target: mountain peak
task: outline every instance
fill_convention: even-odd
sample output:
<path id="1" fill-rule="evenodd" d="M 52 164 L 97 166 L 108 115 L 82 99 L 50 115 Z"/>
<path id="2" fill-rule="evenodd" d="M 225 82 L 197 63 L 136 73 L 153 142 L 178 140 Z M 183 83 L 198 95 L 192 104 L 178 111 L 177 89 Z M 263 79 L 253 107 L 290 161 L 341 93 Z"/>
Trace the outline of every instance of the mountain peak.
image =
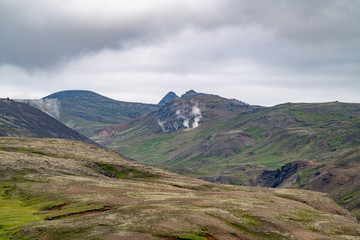
<path id="1" fill-rule="evenodd" d="M 96 93 L 91 91 L 83 90 L 64 90 L 66 91 L 62 91 L 51 94 L 43 98 L 44 99 L 55 98 L 59 99 L 78 98 L 84 98 L 82 97 L 91 98 L 97 97 L 108 98 Z"/>
<path id="2" fill-rule="evenodd" d="M 167 93 L 158 104 L 161 105 L 163 105 L 167 103 L 172 101 L 172 100 L 180 98 L 173 92 L 171 91 Z"/>
<path id="3" fill-rule="evenodd" d="M 180 97 L 182 98 L 188 98 L 197 96 L 199 94 L 197 92 L 193 90 L 190 90 L 188 91 L 184 94 Z"/>

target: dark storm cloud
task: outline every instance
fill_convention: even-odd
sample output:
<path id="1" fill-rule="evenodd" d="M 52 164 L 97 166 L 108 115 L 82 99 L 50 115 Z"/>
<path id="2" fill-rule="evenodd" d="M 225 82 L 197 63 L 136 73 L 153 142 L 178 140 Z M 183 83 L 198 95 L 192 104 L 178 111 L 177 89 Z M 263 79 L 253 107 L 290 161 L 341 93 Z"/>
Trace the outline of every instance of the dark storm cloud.
<path id="1" fill-rule="evenodd" d="M 156 102 L 170 89 L 180 94 L 191 88 L 253 103 L 266 105 L 289 101 L 323 101 L 332 100 L 359 101 L 360 78 L 360 1 L 356 0 L 264 0 L 260 1 L 240 0 L 134 0 L 130 1 L 110 0 L 105 1 L 97 0 L 0 0 L 0 76 L 1 90 L 19 96 L 42 96 L 61 89 L 90 89 L 123 100 Z"/>
<path id="2" fill-rule="evenodd" d="M 44 66 L 61 61 L 65 61 L 74 56 L 108 48 L 113 49 L 123 49 L 130 43 L 145 44 L 150 41 L 157 41 L 189 28 L 210 32 L 223 28 L 237 26 L 240 32 L 242 26 L 260 28 L 273 34 L 274 42 L 263 40 L 261 46 L 253 45 L 257 49 L 252 49 L 250 44 L 243 47 L 237 45 L 234 40 L 230 46 L 218 46 L 217 51 L 221 51 L 223 58 L 226 53 L 237 56 L 248 55 L 261 61 L 276 61 L 280 63 L 292 61 L 296 64 L 304 64 L 308 62 L 322 61 L 322 55 L 331 61 L 360 60 L 355 50 L 359 50 L 359 1 L 354 0 L 342 1 L 328 0 L 306 1 L 272 0 L 256 1 L 227 0 L 191 1 L 146 1 L 145 6 L 143 1 L 60 1 L 36 0 L 32 1 L 0 0 L 0 28 L 2 35 L 0 39 L 0 63 L 9 63 L 22 66 Z"/>
<path id="3" fill-rule="evenodd" d="M 47 1 L 43 0 L 27 1 L 20 1 L 0 0 L 0 28 L 2 35 L 0 46 L 0 63 L 9 63 L 24 66 L 41 66 L 60 61 L 66 61 L 70 58 L 77 55 L 109 48 L 114 49 L 121 48 L 129 43 L 143 44 L 145 42 L 158 40 L 180 30 L 190 26 L 204 28 L 212 28 L 222 23 L 222 17 L 217 11 L 218 5 L 216 1 L 199 1 L 195 4 L 189 2 L 177 1 L 104 1 Z"/>

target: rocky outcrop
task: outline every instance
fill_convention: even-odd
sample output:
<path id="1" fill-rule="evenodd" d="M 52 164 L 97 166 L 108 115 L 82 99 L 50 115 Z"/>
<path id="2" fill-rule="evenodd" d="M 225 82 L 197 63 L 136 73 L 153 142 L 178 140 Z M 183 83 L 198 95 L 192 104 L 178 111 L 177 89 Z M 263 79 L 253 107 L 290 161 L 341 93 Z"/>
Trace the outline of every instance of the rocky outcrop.
<path id="1" fill-rule="evenodd" d="M 308 161 L 293 161 L 295 162 L 288 163 L 283 166 L 279 169 L 273 170 L 264 170 L 262 174 L 248 180 L 243 185 L 249 186 L 272 187 L 270 188 L 283 187 L 290 187 L 295 184 L 298 180 L 296 176 L 297 172 L 307 167 L 311 163 Z"/>
<path id="2" fill-rule="evenodd" d="M 175 99 L 178 99 L 179 98 L 174 92 L 170 91 L 170 92 L 166 94 L 158 104 L 159 105 L 163 105 L 170 102 Z"/>
<path id="3" fill-rule="evenodd" d="M 195 97 L 201 95 L 206 95 L 208 94 L 201 93 L 197 93 L 197 92 L 193 90 L 190 90 L 185 93 L 186 94 L 181 95 L 181 98 L 188 98 Z"/>

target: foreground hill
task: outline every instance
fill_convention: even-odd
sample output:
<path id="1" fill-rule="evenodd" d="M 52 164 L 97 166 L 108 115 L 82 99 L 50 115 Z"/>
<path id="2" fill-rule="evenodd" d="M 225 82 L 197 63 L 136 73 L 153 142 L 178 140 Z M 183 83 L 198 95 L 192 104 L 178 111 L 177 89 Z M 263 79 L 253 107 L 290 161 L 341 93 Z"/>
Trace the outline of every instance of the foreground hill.
<path id="1" fill-rule="evenodd" d="M 25 103 L 4 99 L 0 99 L 0 136 L 25 137 L 55 138 L 63 138 L 76 140 L 94 143 L 94 142 L 77 132 L 69 128 L 57 120 L 45 113 Z"/>
<path id="2" fill-rule="evenodd" d="M 30 104 L 43 110 L 48 112 L 65 124 L 79 131 L 86 136 L 91 138 L 96 133 L 97 129 L 109 125 L 122 123 L 158 109 L 157 105 L 137 103 L 124 102 L 111 99 L 90 91 L 78 90 L 70 90 L 68 91 L 61 91 L 47 96 L 40 100 L 29 100 Z"/>
<path id="3" fill-rule="evenodd" d="M 335 204 L 326 194 L 302 190 L 269 189 L 222 185 L 208 183 L 138 164 L 123 157 L 119 153 L 86 143 L 60 139 L 34 139 L 0 138 L 0 239 L 7 239 L 195 239 L 199 240 L 216 239 L 360 239 L 360 226 L 348 212 Z"/>
<path id="4" fill-rule="evenodd" d="M 105 128 L 96 140 L 111 148 L 116 149 L 137 160 L 165 168 L 194 177 L 200 177 L 207 181 L 258 186 L 304 188 L 329 193 L 340 204 L 347 207 L 355 216 L 360 217 L 359 193 L 360 161 L 360 104 L 350 104 L 337 102 L 312 104 L 284 104 L 273 107 L 256 107 L 210 95 L 173 100 L 156 112 L 121 125 Z M 282 174 L 278 174 L 281 167 L 289 163 L 295 163 L 286 167 Z M 199 115 L 191 114 L 195 105 L 198 109 Z M 195 123 L 196 116 L 200 118 L 195 127 L 191 124 Z"/>

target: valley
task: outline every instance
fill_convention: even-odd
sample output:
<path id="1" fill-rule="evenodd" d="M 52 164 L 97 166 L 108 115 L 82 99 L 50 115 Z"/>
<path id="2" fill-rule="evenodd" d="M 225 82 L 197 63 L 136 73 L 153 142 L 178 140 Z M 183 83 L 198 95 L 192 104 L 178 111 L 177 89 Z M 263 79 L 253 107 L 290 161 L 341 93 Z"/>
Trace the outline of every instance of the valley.
<path id="1" fill-rule="evenodd" d="M 69 126 L 89 137 L 87 142 L 96 143 L 118 151 L 127 157 L 141 163 L 171 172 L 215 183 L 228 184 L 220 188 L 228 189 L 229 185 L 239 185 L 257 187 L 286 188 L 318 191 L 329 195 L 336 203 L 345 208 L 359 220 L 360 216 L 359 194 L 360 184 L 360 104 L 334 102 L 324 103 L 287 103 L 271 107 L 254 106 L 234 99 L 227 99 L 216 95 L 197 93 L 192 90 L 179 97 L 170 92 L 158 105 L 135 104 L 113 101 L 89 91 L 67 91 L 50 95 L 51 102 L 57 104 L 58 119 Z M 133 168 L 128 169 L 126 173 L 118 172 L 124 168 L 89 162 L 88 166 L 101 174 L 111 178 L 134 176 L 148 177 L 153 181 L 153 176 Z M 5 136 L 26 137 L 49 137 L 45 135 L 27 134 L 29 127 L 19 128 L 17 136 L 11 129 L 16 129 L 11 124 L 19 121 L 9 121 L 7 116 L 3 115 L 2 119 Z M 48 101 L 47 110 L 51 116 L 52 106 Z M 30 108 L 29 104 L 17 103 L 24 107 Z M 8 104 L 16 104 L 12 101 L 2 100 Z M 27 119 L 15 114 L 13 118 Z M 29 101 L 30 105 L 36 106 L 35 101 Z M 38 132 L 46 132 L 47 128 L 43 128 Z M 54 133 L 51 137 L 63 137 Z M 63 138 L 82 140 L 67 136 Z M 31 122 L 40 122 L 34 117 Z"/>
<path id="2" fill-rule="evenodd" d="M 355 216 L 360 217 L 358 191 L 360 187 L 360 115 L 360 104 L 352 104 L 335 102 L 329 103 L 289 103 L 271 107 L 265 107 L 253 106 L 210 95 L 201 95 L 183 99 L 177 99 L 167 104 L 157 111 L 123 124 L 106 127 L 98 136 L 93 136 L 94 140 L 110 148 L 119 150 L 126 155 L 139 161 L 186 175 L 203 179 L 208 181 L 228 184 L 298 188 L 327 192 L 341 205 L 348 208 Z M 186 118 L 194 122 L 194 116 L 191 116 L 191 110 L 195 106 L 201 109 L 201 119 L 198 126 L 194 128 L 188 128 L 181 124 L 182 119 L 175 113 L 180 109 L 190 114 Z M 264 172 L 272 171 L 276 172 L 287 164 L 300 162 L 302 167 L 288 172 L 286 178 L 269 179 L 265 180 Z M 271 184 L 271 181 L 277 181 L 278 185 Z M 182 127 L 175 128 L 176 124 Z"/>
<path id="3" fill-rule="evenodd" d="M 0 0 L 0 240 L 360 240 L 360 26 L 360 0 L 304 1 L 240 1 L 236 0 L 186 1 L 120 1 L 116 0 L 22 1 Z"/>

